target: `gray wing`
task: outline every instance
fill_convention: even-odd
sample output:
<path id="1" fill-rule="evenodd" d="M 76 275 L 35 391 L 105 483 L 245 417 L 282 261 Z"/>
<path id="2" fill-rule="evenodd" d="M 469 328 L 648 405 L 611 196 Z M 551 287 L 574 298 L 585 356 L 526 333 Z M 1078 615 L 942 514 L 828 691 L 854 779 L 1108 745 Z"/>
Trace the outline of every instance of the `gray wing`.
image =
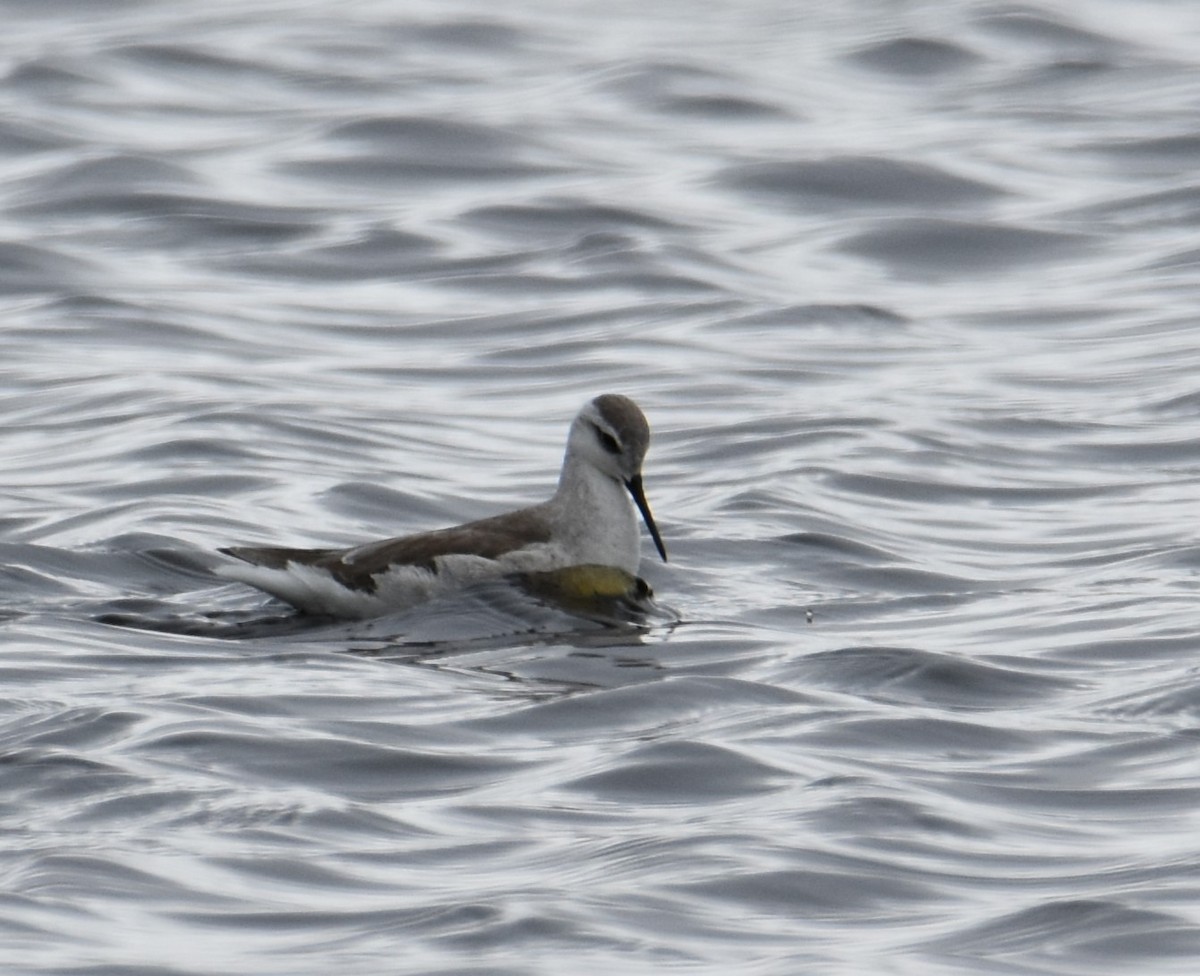
<path id="1" fill-rule="evenodd" d="M 327 571 L 335 579 L 349 588 L 370 592 L 376 589 L 374 577 L 396 565 L 413 566 L 437 574 L 437 557 L 459 554 L 472 555 L 493 559 L 531 544 L 548 542 L 552 536 L 549 527 L 535 508 L 519 511 L 446 529 L 378 541 L 347 549 L 312 549 L 257 547 L 227 547 L 218 551 L 255 565 L 283 570 L 290 564 L 310 566 Z"/>

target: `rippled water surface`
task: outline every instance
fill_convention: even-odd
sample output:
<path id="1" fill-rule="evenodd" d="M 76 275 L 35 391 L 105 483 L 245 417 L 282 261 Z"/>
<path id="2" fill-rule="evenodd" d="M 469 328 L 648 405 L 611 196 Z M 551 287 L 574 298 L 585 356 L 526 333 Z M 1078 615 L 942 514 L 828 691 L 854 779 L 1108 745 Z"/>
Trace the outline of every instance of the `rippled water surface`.
<path id="1" fill-rule="evenodd" d="M 0 461 L 0 954 L 5 974 L 818 973 L 997 974 L 1189 973 L 1200 955 L 1200 504 L 1200 7 L 1186 0 L 668 3 L 0 0 Z M 610 390 L 635 396 L 654 426 L 646 486 L 672 560 L 643 562 L 663 615 L 608 627 L 495 586 L 363 624 L 311 620 L 204 569 L 216 547 L 235 543 L 333 546 L 445 525 L 541 500 L 553 488 L 568 422 L 585 399 Z"/>

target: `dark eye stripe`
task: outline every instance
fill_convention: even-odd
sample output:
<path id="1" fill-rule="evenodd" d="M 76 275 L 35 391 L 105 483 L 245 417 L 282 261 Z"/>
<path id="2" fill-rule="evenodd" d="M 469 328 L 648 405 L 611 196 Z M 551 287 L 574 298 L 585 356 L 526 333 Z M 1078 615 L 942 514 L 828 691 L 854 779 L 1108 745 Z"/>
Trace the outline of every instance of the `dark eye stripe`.
<path id="1" fill-rule="evenodd" d="M 614 437 L 597 426 L 593 425 L 602 447 L 610 454 L 616 455 L 621 453 L 621 446 Z"/>

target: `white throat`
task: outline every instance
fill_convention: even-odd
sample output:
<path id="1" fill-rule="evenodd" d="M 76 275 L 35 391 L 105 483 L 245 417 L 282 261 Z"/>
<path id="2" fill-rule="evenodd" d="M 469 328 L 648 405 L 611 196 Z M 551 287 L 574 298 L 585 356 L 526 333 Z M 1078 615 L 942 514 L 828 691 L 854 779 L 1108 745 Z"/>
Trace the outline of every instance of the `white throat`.
<path id="1" fill-rule="evenodd" d="M 621 480 L 600 470 L 588 459 L 568 451 L 555 495 L 548 504 L 573 563 L 614 566 L 636 575 L 640 556 L 640 539 L 637 513 L 627 489 Z"/>

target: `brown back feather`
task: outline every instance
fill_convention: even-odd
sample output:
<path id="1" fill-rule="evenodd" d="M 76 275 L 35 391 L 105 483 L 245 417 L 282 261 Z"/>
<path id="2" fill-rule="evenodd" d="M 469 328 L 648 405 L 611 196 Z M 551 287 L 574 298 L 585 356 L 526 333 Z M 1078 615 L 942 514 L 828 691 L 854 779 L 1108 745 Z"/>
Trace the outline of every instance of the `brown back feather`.
<path id="1" fill-rule="evenodd" d="M 311 549 L 259 547 L 232 547 L 219 550 L 251 564 L 282 570 L 293 564 L 323 569 L 344 586 L 361 591 L 374 592 L 376 588 L 375 576 L 396 565 L 414 566 L 436 574 L 438 557 L 457 554 L 474 555 L 493 559 L 530 544 L 548 542 L 551 537 L 549 526 L 532 510 L 527 509 L 455 527 L 385 540 L 347 549 Z"/>

